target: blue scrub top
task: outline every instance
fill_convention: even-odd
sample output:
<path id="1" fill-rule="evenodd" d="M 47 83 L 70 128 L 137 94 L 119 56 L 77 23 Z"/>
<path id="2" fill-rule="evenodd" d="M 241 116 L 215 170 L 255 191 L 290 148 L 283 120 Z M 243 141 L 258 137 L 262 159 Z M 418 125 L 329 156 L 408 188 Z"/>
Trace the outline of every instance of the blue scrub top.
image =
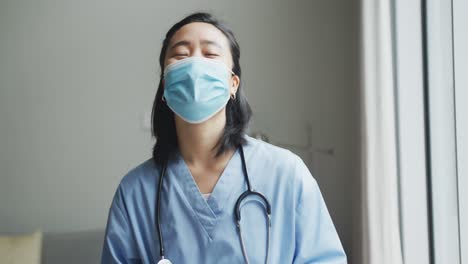
<path id="1" fill-rule="evenodd" d="M 316 181 L 300 157 L 290 151 L 245 135 L 248 144 L 244 146 L 245 158 L 248 172 L 253 189 L 264 194 L 271 204 L 270 263 L 312 263 L 329 264 L 348 263 L 343 248 Z M 239 148 L 237 149 L 216 184 L 208 201 L 203 197 L 179 151 L 169 163 L 163 183 L 161 203 L 161 226 L 166 257 L 174 264 L 201 263 L 245 263 L 234 216 L 234 208 L 237 198 L 247 188 L 242 170 L 242 165 Z M 137 167 L 129 171 L 120 183 L 116 191 L 109 211 L 102 256 L 102 263 L 157 263 L 159 259 L 159 243 L 155 223 L 156 194 L 161 168 L 154 163 L 152 159 L 148 159 Z M 264 263 L 266 255 L 267 222 L 263 207 L 258 198 L 254 197 L 243 201 L 241 208 L 242 214 L 241 225 L 247 252 L 250 263 Z"/>

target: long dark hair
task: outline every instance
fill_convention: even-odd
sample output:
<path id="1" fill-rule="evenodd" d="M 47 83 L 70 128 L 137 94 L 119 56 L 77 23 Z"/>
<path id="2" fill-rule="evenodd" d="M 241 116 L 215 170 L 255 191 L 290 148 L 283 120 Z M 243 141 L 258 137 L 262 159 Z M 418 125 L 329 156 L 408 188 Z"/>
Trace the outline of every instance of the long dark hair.
<path id="1" fill-rule="evenodd" d="M 215 156 L 219 156 L 229 149 L 237 147 L 246 143 L 244 136 L 245 131 L 253 114 L 243 90 L 243 82 L 241 76 L 241 69 L 239 61 L 240 57 L 240 49 L 237 41 L 233 33 L 227 26 L 216 19 L 210 13 L 197 12 L 186 17 L 171 27 L 166 34 L 159 57 L 159 61 L 161 72 L 158 88 L 153 105 L 152 114 L 152 134 L 155 138 L 156 142 L 153 148 L 153 159 L 156 164 L 162 164 L 166 159 L 170 158 L 178 146 L 174 115 L 172 111 L 162 99 L 164 90 L 162 86 L 164 62 L 168 46 L 173 35 L 182 27 L 187 24 L 195 22 L 202 22 L 211 24 L 220 30 L 227 37 L 230 47 L 233 63 L 233 71 L 241 80 L 238 88 L 236 92 L 235 100 L 229 100 L 226 106 L 226 123 L 223 134 L 215 147 L 218 148 Z"/>

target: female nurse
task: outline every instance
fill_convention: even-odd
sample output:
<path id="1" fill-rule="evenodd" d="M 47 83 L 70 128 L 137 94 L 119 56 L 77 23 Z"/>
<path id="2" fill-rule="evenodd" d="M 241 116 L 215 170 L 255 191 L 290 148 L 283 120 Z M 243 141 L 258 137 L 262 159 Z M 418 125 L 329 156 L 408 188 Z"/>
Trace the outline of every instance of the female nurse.
<path id="1" fill-rule="evenodd" d="M 172 263 L 176 264 L 199 263 L 209 264 L 214 263 L 306 263 L 335 264 L 347 262 L 341 243 L 318 186 L 302 159 L 290 151 L 250 137 L 245 132 L 252 114 L 242 87 L 239 46 L 231 30 L 208 13 L 194 13 L 174 25 L 167 33 L 163 43 L 159 59 L 161 74 L 152 112 L 153 134 L 156 139 L 152 157 L 129 171 L 121 181 L 116 191 L 109 211 L 102 256 L 102 263 Z"/>

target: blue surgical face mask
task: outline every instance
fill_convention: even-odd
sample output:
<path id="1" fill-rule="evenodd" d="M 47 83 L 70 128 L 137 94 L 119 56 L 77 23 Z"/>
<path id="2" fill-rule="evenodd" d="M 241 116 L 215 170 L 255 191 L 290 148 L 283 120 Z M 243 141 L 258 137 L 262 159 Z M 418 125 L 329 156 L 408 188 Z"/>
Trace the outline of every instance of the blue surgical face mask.
<path id="1" fill-rule="evenodd" d="M 183 59 L 167 66 L 164 72 L 164 98 L 169 108 L 180 117 L 184 120 L 190 123 L 200 123 L 206 121 L 220 111 L 226 105 L 230 98 L 229 81 L 232 71 L 222 62 L 207 58 L 194 56 Z"/>

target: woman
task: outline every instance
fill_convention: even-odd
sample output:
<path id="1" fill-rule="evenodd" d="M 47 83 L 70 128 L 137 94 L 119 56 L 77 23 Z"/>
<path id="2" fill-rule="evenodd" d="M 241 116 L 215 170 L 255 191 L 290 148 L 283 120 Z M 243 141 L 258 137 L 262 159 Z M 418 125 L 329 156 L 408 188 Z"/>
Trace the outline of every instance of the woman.
<path id="1" fill-rule="evenodd" d="M 109 213 L 102 257 L 102 263 L 281 263 L 347 263 L 345 254 L 316 182 L 302 160 L 291 152 L 245 135 L 251 114 L 251 110 L 242 89 L 239 46 L 231 30 L 207 13 L 195 13 L 185 18 L 173 26 L 166 35 L 159 59 L 162 72 L 153 108 L 153 134 L 156 139 L 152 157 L 129 172 L 123 179 L 117 189 Z M 237 199 L 244 193 L 249 195 Z"/>

